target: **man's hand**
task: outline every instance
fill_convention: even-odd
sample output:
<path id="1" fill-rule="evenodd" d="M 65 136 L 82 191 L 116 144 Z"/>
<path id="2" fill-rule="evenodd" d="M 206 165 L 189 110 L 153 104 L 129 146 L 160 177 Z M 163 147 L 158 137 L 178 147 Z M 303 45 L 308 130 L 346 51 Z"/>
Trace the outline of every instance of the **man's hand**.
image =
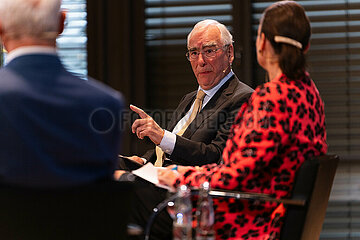
<path id="1" fill-rule="evenodd" d="M 130 109 L 140 115 L 140 119 L 135 120 L 132 126 L 132 132 L 136 134 L 139 139 L 143 139 L 145 136 L 149 137 L 151 141 L 157 145 L 159 145 L 164 135 L 164 130 L 148 115 L 141 109 L 133 105 L 130 105 Z"/>
<path id="2" fill-rule="evenodd" d="M 144 160 L 143 159 L 139 157 L 134 155 L 135 156 L 127 157 L 130 159 L 133 161 L 134 161 L 143 165 L 144 165 Z"/>

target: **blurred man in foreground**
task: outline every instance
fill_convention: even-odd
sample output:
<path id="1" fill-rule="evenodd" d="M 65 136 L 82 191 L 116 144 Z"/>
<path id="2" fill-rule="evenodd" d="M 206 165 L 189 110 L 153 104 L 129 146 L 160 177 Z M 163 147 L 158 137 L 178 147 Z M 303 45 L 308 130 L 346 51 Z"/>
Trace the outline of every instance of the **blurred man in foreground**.
<path id="1" fill-rule="evenodd" d="M 65 14 L 60 11 L 61 0 L 0 0 L 0 36 L 3 45 L 8 52 L 7 60 L 8 64 L 0 70 L 0 178 L 2 183 L 36 187 L 47 187 L 77 185 L 111 177 L 115 166 L 115 161 L 119 151 L 120 139 L 119 123 L 117 117 L 122 109 L 122 98 L 119 93 L 92 79 L 85 81 L 73 75 L 65 70 L 56 52 L 56 38 L 63 30 L 64 26 Z"/>

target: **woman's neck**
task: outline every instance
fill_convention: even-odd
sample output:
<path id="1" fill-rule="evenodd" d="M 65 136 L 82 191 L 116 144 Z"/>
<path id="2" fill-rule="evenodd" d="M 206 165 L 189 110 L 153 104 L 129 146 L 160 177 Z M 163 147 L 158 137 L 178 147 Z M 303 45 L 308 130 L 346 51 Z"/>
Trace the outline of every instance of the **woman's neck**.
<path id="1" fill-rule="evenodd" d="M 269 81 L 271 81 L 282 74 L 282 71 L 279 65 L 279 59 L 278 55 L 276 55 L 274 50 L 271 45 L 270 43 L 266 38 L 266 42 L 264 54 L 262 58 L 263 58 L 264 64 L 262 65 L 263 67 L 267 72 L 268 73 Z"/>
<path id="2" fill-rule="evenodd" d="M 273 63 L 269 63 L 267 68 L 266 69 L 267 72 L 269 77 L 269 81 L 271 81 L 276 78 L 280 76 L 282 73 L 282 71 L 278 64 L 278 62 L 271 62 Z"/>

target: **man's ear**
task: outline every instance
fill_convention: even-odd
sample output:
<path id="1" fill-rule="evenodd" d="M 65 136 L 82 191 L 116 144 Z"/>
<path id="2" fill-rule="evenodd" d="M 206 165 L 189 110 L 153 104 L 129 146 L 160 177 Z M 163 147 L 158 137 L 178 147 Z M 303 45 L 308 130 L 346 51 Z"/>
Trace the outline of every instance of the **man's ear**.
<path id="1" fill-rule="evenodd" d="M 228 48 L 229 63 L 232 64 L 232 63 L 234 59 L 234 48 L 232 44 L 230 44 Z"/>
<path id="2" fill-rule="evenodd" d="M 4 51 L 4 48 L 6 52 L 6 48 L 4 40 L 3 42 L 4 38 L 4 32 L 2 22 L 0 22 L 0 45 L 1 43 Z M 1 52 L 0 54 L 2 54 Z"/>
<path id="3" fill-rule="evenodd" d="M 61 11 L 60 13 L 59 28 L 58 32 L 59 36 L 63 31 L 65 26 L 66 13 L 65 11 Z"/>
<path id="4" fill-rule="evenodd" d="M 3 34 L 3 28 L 1 20 L 0 22 L 0 38 L 2 38 Z"/>

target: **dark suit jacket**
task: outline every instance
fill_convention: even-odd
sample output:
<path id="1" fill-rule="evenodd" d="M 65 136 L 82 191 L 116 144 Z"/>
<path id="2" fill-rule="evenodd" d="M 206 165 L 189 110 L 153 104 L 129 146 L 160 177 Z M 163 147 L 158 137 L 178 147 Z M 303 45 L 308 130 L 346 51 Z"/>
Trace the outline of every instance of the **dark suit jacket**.
<path id="1" fill-rule="evenodd" d="M 90 79 L 86 81 L 75 76 L 65 70 L 58 57 L 54 55 L 35 54 L 21 56 L 14 59 L 6 66 L 0 70 L 0 183 L 39 187 L 76 185 L 94 181 L 98 179 L 107 178 L 112 175 L 119 150 L 120 140 L 119 121 L 118 117 L 123 105 L 123 100 L 119 93 L 100 83 Z"/>
<path id="2" fill-rule="evenodd" d="M 237 77 L 233 76 L 221 87 L 205 106 L 189 126 L 182 136 L 176 136 L 176 143 L 172 154 L 167 156 L 172 161 L 165 161 L 165 165 L 173 164 L 197 166 L 213 163 L 220 163 L 222 152 L 225 146 L 231 126 L 238 111 L 242 104 L 246 101 L 253 91 L 250 87 L 239 81 Z M 178 122 L 189 110 L 196 96 L 196 90 L 184 96 L 179 105 L 174 112 L 172 118 L 169 123 L 167 129 L 171 132 Z M 157 160 L 154 148 L 145 153 L 144 158 L 153 163 Z"/>

